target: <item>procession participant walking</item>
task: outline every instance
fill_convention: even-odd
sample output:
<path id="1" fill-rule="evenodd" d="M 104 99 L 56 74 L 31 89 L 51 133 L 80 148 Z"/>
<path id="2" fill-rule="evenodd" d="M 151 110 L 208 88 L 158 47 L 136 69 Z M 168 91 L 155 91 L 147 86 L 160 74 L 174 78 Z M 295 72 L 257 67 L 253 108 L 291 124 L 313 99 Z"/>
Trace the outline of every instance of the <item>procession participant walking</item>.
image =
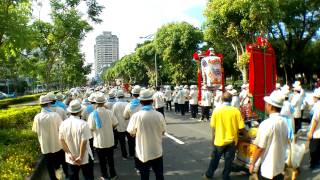
<path id="1" fill-rule="evenodd" d="M 290 103 L 289 100 L 289 93 L 290 93 L 289 89 L 283 88 L 281 88 L 281 93 L 283 93 L 285 99 L 283 103 L 283 105 L 280 112 L 280 115 L 283 116 L 286 121 L 288 128 L 288 138 L 290 142 L 292 142 L 294 138 L 294 119 L 293 115 L 294 109 Z"/>
<path id="2" fill-rule="evenodd" d="M 185 107 L 185 112 L 189 112 L 189 98 L 188 100 L 190 92 L 189 89 L 188 85 L 185 85 L 184 88 L 184 92 L 186 96 Z"/>
<path id="3" fill-rule="evenodd" d="M 202 113 L 200 121 L 199 119 L 200 123 L 202 121 L 209 121 L 209 117 L 210 109 L 212 106 L 212 100 L 213 96 L 211 92 L 209 90 L 208 92 L 207 86 L 204 85 L 202 88 L 202 90 L 201 103 Z"/>
<path id="4" fill-rule="evenodd" d="M 136 137 L 136 144 L 135 148 L 140 170 L 141 180 L 148 180 L 151 166 L 156 176 L 156 180 L 164 180 L 163 169 L 163 159 L 162 136 L 165 131 L 166 124 L 163 115 L 152 108 L 153 95 L 150 90 L 145 90 L 140 92 L 140 102 L 143 106 L 141 110 L 133 115 L 130 119 L 129 124 L 127 130 L 131 135 Z"/>
<path id="5" fill-rule="evenodd" d="M 183 87 L 182 84 L 179 88 L 179 90 L 177 94 L 177 98 L 178 106 L 182 116 L 186 115 L 185 114 L 185 107 L 186 95 L 184 89 L 183 91 Z"/>
<path id="6" fill-rule="evenodd" d="M 302 94 L 303 92 L 300 84 L 299 81 L 296 81 L 293 85 L 294 94 L 292 98 L 291 103 L 294 108 L 294 114 L 295 128 L 295 132 L 296 134 L 298 130 L 301 129 L 302 123 L 301 106 L 303 101 Z"/>
<path id="7" fill-rule="evenodd" d="M 222 98 L 223 94 L 222 90 L 222 86 L 220 86 L 216 91 L 214 98 L 214 108 L 220 107 L 222 104 Z"/>
<path id="8" fill-rule="evenodd" d="M 93 93 L 89 95 L 88 99 L 84 99 L 82 103 L 84 105 L 83 108 L 84 108 L 82 112 L 81 113 L 81 119 L 85 120 L 86 121 L 87 121 L 90 114 L 94 111 L 95 107 L 95 97 L 96 93 Z"/>
<path id="9" fill-rule="evenodd" d="M 243 105 L 241 103 L 243 100 L 244 99 L 247 97 L 247 89 L 248 85 L 247 84 L 243 84 L 241 87 L 241 92 L 239 94 L 240 105 Z"/>
<path id="10" fill-rule="evenodd" d="M 106 108 L 110 110 L 111 110 L 114 103 L 117 102 L 116 97 L 116 91 L 115 89 L 111 89 L 108 93 L 108 98 L 106 103 L 105 104 Z"/>
<path id="11" fill-rule="evenodd" d="M 65 103 L 62 102 L 65 97 L 60 91 L 56 96 L 57 99 L 55 105 L 59 107 L 60 107 L 66 111 L 67 107 L 65 104 Z"/>
<path id="12" fill-rule="evenodd" d="M 165 107 L 164 99 L 164 94 L 160 91 L 160 87 L 158 87 L 160 86 L 156 87 L 156 92 L 153 96 L 153 103 L 156 111 L 160 112 L 164 117 L 164 105 Z"/>
<path id="13" fill-rule="evenodd" d="M 69 168 L 69 180 L 79 180 L 79 171 L 81 170 L 83 175 L 86 180 L 94 180 L 93 169 L 93 155 L 91 149 L 89 145 L 89 140 L 92 136 L 88 125 L 86 121 L 80 119 L 80 114 L 83 109 L 79 100 L 72 100 L 67 110 L 71 114 L 69 118 L 62 122 L 59 128 L 59 138 L 65 152 L 66 160 L 68 164 Z"/>
<path id="14" fill-rule="evenodd" d="M 57 112 L 61 118 L 63 120 L 67 119 L 67 112 L 63 109 L 62 108 L 55 105 L 57 99 L 55 95 L 52 93 L 48 93 L 47 95 L 49 99 L 51 102 L 50 108 L 53 112 Z"/>
<path id="15" fill-rule="evenodd" d="M 319 158 L 320 150 L 320 122 L 319 124 L 320 118 L 320 89 L 318 88 L 314 91 L 313 95 L 315 103 L 315 104 L 313 108 L 314 111 L 313 112 L 310 129 L 308 133 L 308 140 L 310 141 L 309 145 L 310 153 L 310 168 L 312 169 L 319 168 L 320 166 L 320 156 Z"/>
<path id="16" fill-rule="evenodd" d="M 48 171 L 49 176 L 51 180 L 58 180 L 55 173 L 55 169 L 58 169 L 61 164 L 66 178 L 68 178 L 68 170 L 67 165 L 65 162 L 65 156 L 61 145 L 59 141 L 59 127 L 62 122 L 61 117 L 57 113 L 50 110 L 50 102 L 48 96 L 40 96 L 39 101 L 41 108 L 41 112 L 34 117 L 34 123 L 33 121 L 32 131 L 37 132 L 38 138 L 40 145 L 41 152 L 44 156 L 45 163 Z"/>
<path id="17" fill-rule="evenodd" d="M 237 145 L 238 141 L 238 136 L 239 132 L 243 132 L 246 137 L 246 133 L 244 129 L 245 125 L 240 113 L 239 109 L 231 106 L 232 95 L 228 92 L 223 93 L 223 104 L 219 107 L 214 110 L 212 114 L 210 125 L 212 129 L 213 145 L 213 149 L 210 163 L 207 171 L 203 176 L 204 179 L 213 179 L 214 173 L 218 166 L 222 155 L 224 155 L 225 164 L 223 172 L 223 179 L 228 180 L 230 179 L 229 175 L 231 172 L 232 163 L 234 159 Z"/>
<path id="18" fill-rule="evenodd" d="M 128 122 L 132 115 L 141 110 L 142 105 L 141 107 L 139 96 L 141 89 L 142 88 L 138 85 L 134 86 L 134 87 L 132 91 L 133 99 L 128 105 L 127 105 L 123 114 L 124 117 Z M 135 165 L 135 169 L 138 174 L 140 173 L 139 167 L 138 160 L 135 156 L 135 137 L 134 137 L 130 135 L 128 138 L 129 150 L 129 155 L 134 158 Z"/>
<path id="19" fill-rule="evenodd" d="M 237 92 L 238 91 L 234 89 L 230 91 L 230 93 L 232 96 L 231 106 L 235 107 L 239 109 L 240 109 L 240 102 Z"/>
<path id="20" fill-rule="evenodd" d="M 283 94 L 279 91 L 273 91 L 270 96 L 263 97 L 266 104 L 266 111 L 269 115 L 269 118 L 265 120 L 260 124 L 254 144 L 255 144 L 257 148 L 254 153 L 249 167 L 250 173 L 258 172 L 259 179 L 284 179 L 283 173 L 285 166 L 285 162 L 286 152 L 288 141 L 288 127 L 286 121 L 279 114 L 283 105 L 284 99 Z"/>
<path id="21" fill-rule="evenodd" d="M 112 111 L 115 116 L 117 119 L 119 124 L 118 125 L 116 128 L 117 132 L 117 136 L 119 141 L 122 155 L 123 160 L 127 160 L 128 156 L 127 150 L 126 147 L 126 139 L 129 135 L 130 136 L 126 131 L 127 125 L 128 125 L 128 121 L 126 120 L 125 119 L 123 115 L 125 109 L 128 103 L 123 100 L 124 96 L 123 94 L 119 94 L 118 99 L 119 101 L 114 104 L 112 108 Z"/>
<path id="22" fill-rule="evenodd" d="M 166 110 L 169 110 L 169 108 L 171 112 L 172 108 L 172 103 L 171 105 L 172 97 L 172 92 L 170 86 L 169 86 L 167 87 L 166 87 L 165 91 L 164 96 L 166 103 Z"/>
<path id="23" fill-rule="evenodd" d="M 117 176 L 114 165 L 114 156 L 113 152 L 114 150 L 113 145 L 114 147 L 113 129 L 118 125 L 118 121 L 115 115 L 109 110 L 104 107 L 106 100 L 103 94 L 101 94 L 96 96 L 95 100 L 97 107 L 89 116 L 88 120 L 88 124 L 93 133 L 93 145 L 96 149 L 97 154 L 99 159 L 99 163 L 101 172 L 103 178 L 108 179 L 108 178 L 115 179 L 117 178 Z M 109 168 L 109 172 L 108 174 L 107 163 Z M 115 105 L 112 107 L 115 107 L 116 103 Z"/>
<path id="24" fill-rule="evenodd" d="M 173 94 L 173 99 L 175 111 L 176 114 L 180 112 L 180 109 L 178 103 L 178 96 L 179 88 L 180 87 L 176 86 L 174 91 Z"/>
<path id="25" fill-rule="evenodd" d="M 190 90 L 189 98 L 189 102 L 191 109 L 191 115 L 192 119 L 196 119 L 197 118 L 198 110 L 198 94 L 196 85 L 192 85 L 191 87 L 190 85 L 191 92 Z"/>

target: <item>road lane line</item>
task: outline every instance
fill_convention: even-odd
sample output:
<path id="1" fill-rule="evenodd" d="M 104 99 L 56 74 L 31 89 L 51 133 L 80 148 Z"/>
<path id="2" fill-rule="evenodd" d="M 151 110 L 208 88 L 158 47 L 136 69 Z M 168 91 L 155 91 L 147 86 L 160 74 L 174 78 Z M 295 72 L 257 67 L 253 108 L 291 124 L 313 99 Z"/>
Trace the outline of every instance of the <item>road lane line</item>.
<path id="1" fill-rule="evenodd" d="M 186 144 L 184 142 L 167 133 L 166 131 L 164 135 L 169 138 L 173 140 L 179 144 Z"/>

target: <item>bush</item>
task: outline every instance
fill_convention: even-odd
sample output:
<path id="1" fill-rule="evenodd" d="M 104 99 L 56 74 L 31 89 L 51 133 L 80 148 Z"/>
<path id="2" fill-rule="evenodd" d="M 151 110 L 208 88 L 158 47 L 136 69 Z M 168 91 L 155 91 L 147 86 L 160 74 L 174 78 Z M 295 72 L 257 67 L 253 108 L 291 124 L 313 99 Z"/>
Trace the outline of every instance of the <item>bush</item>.
<path id="1" fill-rule="evenodd" d="M 28 95 L 15 98 L 7 98 L 9 99 L 0 100 L 0 109 L 8 108 L 8 106 L 20 103 L 24 103 L 25 102 L 38 100 L 39 98 L 42 94 L 35 94 L 33 95 Z"/>
<path id="2" fill-rule="evenodd" d="M 40 106 L 22 106 L 24 107 L 10 108 L 6 110 L 0 110 L 0 129 L 15 128 L 19 127 L 24 126 L 28 123 L 33 121 L 35 115 L 40 112 Z"/>
<path id="3" fill-rule="evenodd" d="M 28 122 L 25 129 L 19 129 L 15 128 L 9 129 L 1 129 L 0 132 L 0 179 L 5 180 L 25 179 L 25 177 L 29 176 L 34 170 L 34 166 L 38 159 L 40 154 L 40 150 L 39 145 L 36 134 L 31 131 L 32 122 Z"/>

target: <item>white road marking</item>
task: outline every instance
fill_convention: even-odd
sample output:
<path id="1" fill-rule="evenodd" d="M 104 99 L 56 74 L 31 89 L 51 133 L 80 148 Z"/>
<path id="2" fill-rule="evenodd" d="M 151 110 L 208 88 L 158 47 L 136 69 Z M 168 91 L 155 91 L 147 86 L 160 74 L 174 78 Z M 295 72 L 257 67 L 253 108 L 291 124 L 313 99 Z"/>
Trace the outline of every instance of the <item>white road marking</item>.
<path id="1" fill-rule="evenodd" d="M 186 144 L 184 142 L 167 133 L 166 131 L 164 135 L 169 138 L 173 140 L 179 144 Z"/>

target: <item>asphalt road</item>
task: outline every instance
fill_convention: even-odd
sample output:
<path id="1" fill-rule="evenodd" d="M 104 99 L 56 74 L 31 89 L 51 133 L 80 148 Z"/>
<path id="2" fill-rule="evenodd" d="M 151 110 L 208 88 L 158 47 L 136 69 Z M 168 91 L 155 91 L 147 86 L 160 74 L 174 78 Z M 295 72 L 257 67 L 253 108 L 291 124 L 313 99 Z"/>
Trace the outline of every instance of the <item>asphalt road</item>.
<path id="1" fill-rule="evenodd" d="M 201 176 L 206 170 L 210 161 L 211 147 L 211 131 L 208 122 L 198 122 L 195 120 L 191 120 L 189 114 L 183 117 L 181 115 L 177 115 L 171 112 L 166 112 L 167 132 L 174 137 L 173 139 L 166 136 L 164 136 L 163 141 L 164 172 L 166 180 L 198 180 L 202 179 Z M 126 160 L 122 160 L 121 155 L 120 148 L 115 150 L 115 167 L 120 180 L 137 180 L 141 178 L 136 173 L 134 169 L 134 164 L 132 159 Z M 320 171 L 312 171 L 308 169 L 308 153 L 306 153 L 301 168 L 301 173 L 298 179 L 309 180 L 320 180 Z M 230 175 L 232 179 L 240 180 L 248 179 L 249 176 L 244 172 L 234 172 Z M 222 159 L 213 179 L 222 179 L 221 176 L 223 168 L 223 160 Z M 95 177 L 100 178 L 100 170 L 97 158 L 95 159 Z M 301 143 L 305 143 L 304 137 L 297 142 Z M 153 174 L 151 171 L 150 176 L 151 180 L 155 179 Z"/>

